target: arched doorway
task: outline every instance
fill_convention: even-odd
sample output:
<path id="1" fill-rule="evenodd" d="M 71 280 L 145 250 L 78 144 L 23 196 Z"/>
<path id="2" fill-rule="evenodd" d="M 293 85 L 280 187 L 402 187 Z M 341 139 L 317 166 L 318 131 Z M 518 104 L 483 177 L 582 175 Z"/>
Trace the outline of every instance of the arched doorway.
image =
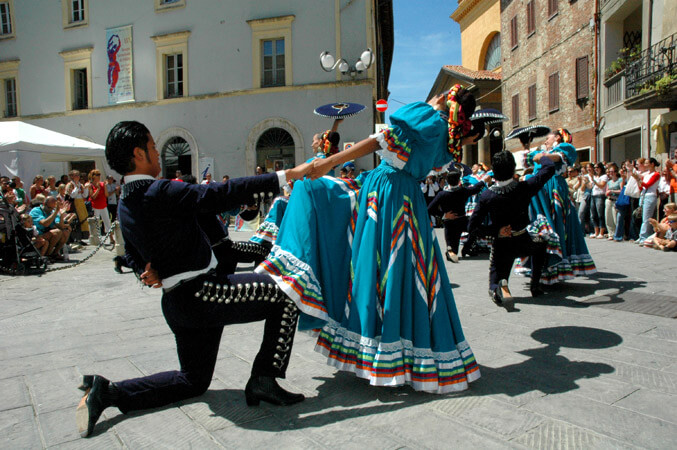
<path id="1" fill-rule="evenodd" d="M 192 170 L 192 162 L 190 146 L 186 140 L 178 136 L 173 136 L 165 142 L 161 150 L 163 173 L 164 178 L 173 179 L 177 170 L 180 170 L 184 174 L 191 174 Z"/>
<path id="2" fill-rule="evenodd" d="M 256 145 L 256 165 L 262 167 L 265 171 L 269 172 L 291 168 L 295 167 L 295 143 L 293 137 L 285 129 L 274 127 L 265 131 L 258 139 Z"/>

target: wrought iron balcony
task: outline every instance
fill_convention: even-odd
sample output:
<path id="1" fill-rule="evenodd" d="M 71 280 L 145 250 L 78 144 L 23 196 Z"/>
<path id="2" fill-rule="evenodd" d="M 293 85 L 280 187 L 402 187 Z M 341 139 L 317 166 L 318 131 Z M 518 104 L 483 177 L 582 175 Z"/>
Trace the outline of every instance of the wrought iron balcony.
<path id="1" fill-rule="evenodd" d="M 643 109 L 659 107 L 669 107 L 677 101 L 675 93 L 677 85 L 677 32 L 650 47 L 643 50 L 639 58 L 628 65 L 625 70 L 626 107 L 630 109 Z"/>

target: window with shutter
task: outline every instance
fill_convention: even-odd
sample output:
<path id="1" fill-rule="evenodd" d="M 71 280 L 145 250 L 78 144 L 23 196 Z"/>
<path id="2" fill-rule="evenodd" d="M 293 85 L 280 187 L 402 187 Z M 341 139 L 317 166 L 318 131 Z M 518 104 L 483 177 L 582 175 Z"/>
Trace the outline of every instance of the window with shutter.
<path id="1" fill-rule="evenodd" d="M 558 72 L 549 76 L 549 108 L 550 112 L 558 111 L 559 107 L 559 74 Z"/>
<path id="2" fill-rule="evenodd" d="M 517 20 L 517 16 L 514 16 L 511 21 L 511 45 L 512 49 L 516 48 L 518 44 L 518 37 Z"/>
<path id="3" fill-rule="evenodd" d="M 535 31 L 535 5 L 534 0 L 531 0 L 527 5 L 527 32 L 528 36 L 532 35 Z"/>
<path id="4" fill-rule="evenodd" d="M 512 97 L 512 109 L 511 113 L 512 117 L 512 124 L 513 128 L 515 128 L 519 126 L 519 94 L 517 94 Z"/>
<path id="5" fill-rule="evenodd" d="M 529 86 L 528 91 L 528 116 L 530 121 L 536 119 L 537 114 L 536 113 L 536 84 Z"/>
<path id="6" fill-rule="evenodd" d="M 555 15 L 558 11 L 558 0 L 548 0 L 548 14 L 549 18 L 550 18 Z"/>
<path id="7" fill-rule="evenodd" d="M 589 89 L 588 56 L 584 56 L 576 59 L 576 96 L 577 100 L 584 100 L 588 98 L 589 94 Z"/>

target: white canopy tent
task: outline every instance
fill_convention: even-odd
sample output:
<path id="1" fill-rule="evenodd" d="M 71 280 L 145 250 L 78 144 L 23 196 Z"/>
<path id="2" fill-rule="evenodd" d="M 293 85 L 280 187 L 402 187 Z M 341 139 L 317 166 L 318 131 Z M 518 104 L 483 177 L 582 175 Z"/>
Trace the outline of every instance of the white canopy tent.
<path id="1" fill-rule="evenodd" d="M 35 175 L 40 173 L 41 164 L 55 162 L 94 161 L 97 168 L 105 175 L 104 152 L 104 146 L 50 130 L 19 121 L 0 122 L 0 174 L 10 176 L 18 176 L 25 181 L 25 185 L 29 185 Z"/>

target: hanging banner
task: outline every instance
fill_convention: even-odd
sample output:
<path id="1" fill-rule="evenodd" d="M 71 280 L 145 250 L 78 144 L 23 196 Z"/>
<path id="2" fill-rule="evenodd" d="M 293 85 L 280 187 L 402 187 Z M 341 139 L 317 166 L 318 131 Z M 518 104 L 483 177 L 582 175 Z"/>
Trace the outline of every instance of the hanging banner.
<path id="1" fill-rule="evenodd" d="M 134 101 L 133 75 L 132 71 L 133 67 L 132 42 L 132 25 L 121 27 L 106 29 L 107 55 L 108 66 L 107 71 L 108 104 L 116 104 L 125 102 Z"/>

